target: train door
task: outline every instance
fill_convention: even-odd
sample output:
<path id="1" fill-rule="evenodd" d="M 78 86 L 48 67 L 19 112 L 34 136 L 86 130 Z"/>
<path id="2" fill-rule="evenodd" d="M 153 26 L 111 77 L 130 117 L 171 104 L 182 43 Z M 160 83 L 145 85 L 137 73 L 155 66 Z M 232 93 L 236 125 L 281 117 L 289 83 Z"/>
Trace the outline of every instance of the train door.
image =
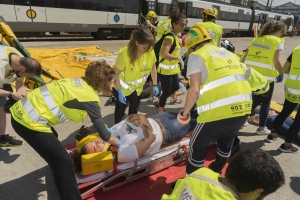
<path id="1" fill-rule="evenodd" d="M 46 22 L 46 13 L 44 5 L 44 0 L 15 0 L 15 7 L 16 17 L 17 21 L 24 22 Z"/>
<path id="2" fill-rule="evenodd" d="M 107 23 L 110 24 L 125 24 L 125 17 L 124 4 L 126 4 L 125 0 L 109 0 L 108 3 Z"/>
<path id="3" fill-rule="evenodd" d="M 274 19 L 276 21 L 281 21 L 281 16 L 275 16 Z"/>
<path id="4" fill-rule="evenodd" d="M 260 29 L 262 29 L 263 25 L 267 22 L 267 18 L 268 14 L 265 14 L 261 13 L 260 20 L 261 18 L 260 23 Z"/>
<path id="5" fill-rule="evenodd" d="M 187 9 L 186 5 L 186 1 L 184 0 L 179 0 L 178 3 L 178 8 L 180 9 L 180 13 L 184 14 L 186 17 L 186 7 Z"/>

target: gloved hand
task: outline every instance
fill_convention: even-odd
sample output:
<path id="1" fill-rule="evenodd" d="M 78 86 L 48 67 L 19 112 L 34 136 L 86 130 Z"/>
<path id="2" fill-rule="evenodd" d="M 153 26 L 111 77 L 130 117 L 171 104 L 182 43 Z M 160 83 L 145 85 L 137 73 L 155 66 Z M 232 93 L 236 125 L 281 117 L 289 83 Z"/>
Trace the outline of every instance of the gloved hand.
<path id="1" fill-rule="evenodd" d="M 118 144 L 116 145 L 115 146 L 119 149 L 121 145 L 121 141 L 119 136 L 118 136 L 116 132 L 109 128 L 106 129 L 111 133 L 111 134 L 115 136 L 115 137 L 118 141 Z"/>
<path id="2" fill-rule="evenodd" d="M 127 102 L 126 98 L 121 88 L 117 90 L 118 92 L 118 97 L 120 102 L 124 104 L 128 103 Z"/>
<path id="3" fill-rule="evenodd" d="M 184 68 L 184 63 L 181 57 L 179 55 L 178 59 L 181 66 L 181 70 L 185 69 Z"/>
<path id="4" fill-rule="evenodd" d="M 157 85 L 153 85 L 153 92 L 154 96 L 158 96 L 159 94 L 159 90 Z"/>

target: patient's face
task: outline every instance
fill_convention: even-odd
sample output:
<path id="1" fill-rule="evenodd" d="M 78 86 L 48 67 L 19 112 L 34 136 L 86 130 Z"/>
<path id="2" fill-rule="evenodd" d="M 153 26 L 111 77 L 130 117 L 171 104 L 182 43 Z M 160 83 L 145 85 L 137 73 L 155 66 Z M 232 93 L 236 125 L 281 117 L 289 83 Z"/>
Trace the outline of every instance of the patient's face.
<path id="1" fill-rule="evenodd" d="M 86 150 L 88 154 L 93 153 L 102 152 L 105 146 L 106 142 L 105 142 L 100 138 L 96 140 L 94 140 L 86 144 Z"/>

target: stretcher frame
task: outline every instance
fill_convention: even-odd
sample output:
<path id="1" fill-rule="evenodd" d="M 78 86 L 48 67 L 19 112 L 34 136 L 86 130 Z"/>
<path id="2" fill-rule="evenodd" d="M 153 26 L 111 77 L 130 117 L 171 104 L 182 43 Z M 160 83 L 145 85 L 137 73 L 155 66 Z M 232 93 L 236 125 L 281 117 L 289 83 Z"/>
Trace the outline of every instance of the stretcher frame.
<path id="1" fill-rule="evenodd" d="M 188 147 L 189 139 L 186 139 L 176 144 L 165 146 L 167 147 L 162 147 L 162 149 L 155 153 L 150 155 L 141 157 L 133 162 L 133 167 L 128 169 L 122 170 L 118 170 L 116 164 L 114 164 L 114 168 L 111 172 L 107 172 L 103 178 L 93 180 L 83 183 L 78 183 L 78 188 L 80 189 L 84 188 L 88 186 L 95 185 L 90 189 L 81 194 L 81 196 L 83 199 L 88 197 L 89 195 L 102 188 L 103 192 L 108 191 L 123 185 L 139 179 L 150 175 L 187 160 Z M 171 151 L 166 155 L 161 157 L 143 164 L 138 163 L 157 154 L 166 152 Z M 112 182 L 119 180 L 117 179 L 122 179 L 123 181 L 115 183 Z"/>

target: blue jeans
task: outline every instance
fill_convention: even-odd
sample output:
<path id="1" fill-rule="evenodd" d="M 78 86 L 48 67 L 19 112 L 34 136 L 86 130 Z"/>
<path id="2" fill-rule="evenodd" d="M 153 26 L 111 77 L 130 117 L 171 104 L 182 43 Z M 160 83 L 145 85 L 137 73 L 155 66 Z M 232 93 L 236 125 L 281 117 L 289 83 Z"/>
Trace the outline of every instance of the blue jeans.
<path id="1" fill-rule="evenodd" d="M 264 102 L 262 102 L 260 110 L 260 114 L 259 118 L 260 116 L 259 125 L 261 127 L 265 127 L 267 122 L 268 114 L 269 116 L 270 105 L 273 93 L 274 87 L 274 82 L 273 82 L 269 84 L 270 88 L 269 89 L 270 92 L 268 98 L 266 98 Z"/>
<path id="2" fill-rule="evenodd" d="M 190 123 L 182 127 L 181 124 L 178 123 L 177 118 L 177 113 L 173 113 L 163 112 L 164 113 L 157 114 L 152 117 L 158 119 L 159 119 L 162 124 L 163 125 L 166 132 L 166 141 L 162 144 L 170 144 L 180 140 L 184 137 L 186 136 L 189 131 L 194 129 L 196 125 L 196 119 L 191 119 Z"/>

